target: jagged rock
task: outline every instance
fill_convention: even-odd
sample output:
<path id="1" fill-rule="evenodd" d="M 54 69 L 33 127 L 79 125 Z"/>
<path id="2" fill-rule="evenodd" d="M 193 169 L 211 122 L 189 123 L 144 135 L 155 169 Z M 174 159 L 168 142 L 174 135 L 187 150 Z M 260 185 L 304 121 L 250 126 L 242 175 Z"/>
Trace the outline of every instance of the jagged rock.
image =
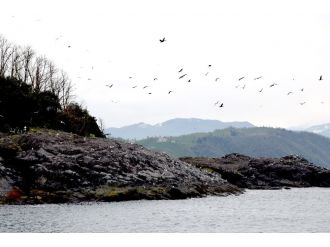
<path id="1" fill-rule="evenodd" d="M 324 187 L 330 187 L 330 170 L 316 166 L 301 157 L 292 155 L 279 158 L 254 158 L 247 156 L 233 153 L 220 158 L 190 157 L 183 157 L 179 160 L 192 164 L 196 166 L 219 174 L 229 182 L 241 188 L 258 189 L 270 189 L 294 187 L 309 187 L 313 186 Z"/>
<path id="2" fill-rule="evenodd" d="M 168 155 L 147 150 L 141 146 L 113 139 L 93 138 L 86 138 L 68 133 L 44 130 L 26 134 L 9 136 L 0 135 L 0 185 L 0 190 L 5 190 L 2 195 L 2 202 L 8 202 L 8 191 L 14 190 L 15 203 L 74 202 L 96 200 L 104 201 L 142 199 L 174 199 L 210 195 L 222 195 L 242 192 L 239 188 L 230 184 L 218 174 L 209 172 L 168 156 Z"/>

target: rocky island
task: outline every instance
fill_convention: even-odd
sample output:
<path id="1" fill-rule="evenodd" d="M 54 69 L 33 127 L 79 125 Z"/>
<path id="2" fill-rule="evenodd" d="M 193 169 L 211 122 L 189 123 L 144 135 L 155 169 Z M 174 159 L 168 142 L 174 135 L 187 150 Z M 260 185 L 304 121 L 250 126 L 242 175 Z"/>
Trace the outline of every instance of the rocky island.
<path id="1" fill-rule="evenodd" d="M 179 199 L 209 195 L 223 195 L 242 192 L 238 187 L 229 183 L 219 175 L 170 157 L 166 154 L 150 151 L 139 145 L 125 142 L 119 140 L 102 138 L 89 138 L 60 131 L 46 130 L 40 130 L 26 134 L 14 135 L 4 135 L 0 137 L 0 194 L 2 203 L 53 203 L 91 201 L 110 201 L 148 199 Z"/>
<path id="2" fill-rule="evenodd" d="M 152 199 L 180 199 L 210 195 L 219 195 L 238 194 L 243 192 L 245 188 L 254 189 L 275 189 L 279 188 L 319 186 L 330 187 L 330 170 L 315 166 L 301 157 L 291 156 L 276 159 L 254 158 L 237 154 L 228 155 L 221 158 L 186 157 L 179 159 L 172 158 L 166 154 L 151 151 L 139 145 L 115 139 L 97 138 L 89 138 L 65 132 L 50 130 L 35 130 L 25 134 L 14 135 L 2 134 L 0 138 L 0 193 L 1 203 L 55 203 L 93 201 L 110 201 Z"/>

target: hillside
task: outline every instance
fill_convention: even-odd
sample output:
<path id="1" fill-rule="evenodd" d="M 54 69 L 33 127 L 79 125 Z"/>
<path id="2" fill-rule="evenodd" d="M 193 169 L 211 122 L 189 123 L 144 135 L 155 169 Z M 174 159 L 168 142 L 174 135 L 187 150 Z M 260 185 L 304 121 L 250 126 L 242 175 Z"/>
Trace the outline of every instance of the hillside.
<path id="1" fill-rule="evenodd" d="M 223 122 L 216 120 L 208 120 L 193 118 L 186 119 L 184 118 L 175 118 L 177 119 L 172 119 L 165 122 L 154 125 L 143 123 L 139 123 L 119 128 L 109 128 L 104 131 L 109 134 L 113 137 L 127 139 L 134 139 L 139 140 L 150 137 L 167 136 L 177 136 L 200 132 L 208 132 L 213 131 L 217 129 L 224 129 L 229 127 L 244 128 L 254 127 L 251 123 L 247 122 Z"/>
<path id="2" fill-rule="evenodd" d="M 330 139 L 330 123 L 326 124 L 324 124 L 312 126 L 304 130 L 306 131 L 314 133 L 325 136 L 325 137 L 329 137 Z"/>
<path id="3" fill-rule="evenodd" d="M 208 133 L 200 133 L 175 137 L 168 137 L 150 138 L 139 141 L 138 143 L 146 147 L 151 149 L 165 152 L 177 157 L 188 156 L 197 157 L 195 156 L 220 157 L 232 153 L 239 153 L 255 157 L 272 157 L 276 158 L 288 155 L 299 155 L 316 164 L 330 168 L 330 139 L 316 134 L 305 132 L 297 132 L 274 128 L 263 128 L 246 128 L 241 129 L 229 128 Z"/>

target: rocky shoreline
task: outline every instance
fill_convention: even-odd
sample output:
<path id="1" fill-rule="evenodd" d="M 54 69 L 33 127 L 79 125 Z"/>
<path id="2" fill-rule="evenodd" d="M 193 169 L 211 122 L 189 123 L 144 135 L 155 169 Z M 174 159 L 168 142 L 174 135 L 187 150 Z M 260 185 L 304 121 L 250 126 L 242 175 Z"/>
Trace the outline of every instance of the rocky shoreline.
<path id="1" fill-rule="evenodd" d="M 0 134 L 0 203 L 24 204 L 47 203 L 73 203 L 87 201 L 114 201 L 148 199 L 181 199 L 211 195 L 225 196 L 231 194 L 241 194 L 245 188 L 252 189 L 272 189 L 288 187 L 330 186 L 330 171 L 326 169 L 315 166 L 302 158 L 294 156 L 289 156 L 279 159 L 253 158 L 237 154 L 228 155 L 218 159 L 214 159 L 199 157 L 195 158 L 187 157 L 179 159 L 172 158 L 166 154 L 151 151 L 139 145 L 114 139 L 96 138 L 88 138 L 69 133 L 49 130 L 40 130 L 18 135 L 8 135 Z"/>
<path id="2" fill-rule="evenodd" d="M 225 179 L 232 184 L 244 189 L 277 189 L 295 187 L 330 187 L 330 170 L 316 166 L 305 159 L 301 157 L 293 155 L 287 156 L 280 158 L 254 158 L 239 154 L 233 153 L 220 158 L 192 157 L 186 157 L 180 158 L 180 160 L 221 175 Z"/>
<path id="3" fill-rule="evenodd" d="M 97 138 L 88 138 L 68 133 L 49 130 L 43 130 L 20 135 L 0 136 L 0 196 L 2 203 L 54 203 L 92 201 L 111 201 L 149 199 L 180 199 L 210 195 L 223 195 L 241 193 L 241 189 L 229 183 L 218 174 L 206 171 L 162 153 L 150 151 L 139 145 L 113 139 Z"/>

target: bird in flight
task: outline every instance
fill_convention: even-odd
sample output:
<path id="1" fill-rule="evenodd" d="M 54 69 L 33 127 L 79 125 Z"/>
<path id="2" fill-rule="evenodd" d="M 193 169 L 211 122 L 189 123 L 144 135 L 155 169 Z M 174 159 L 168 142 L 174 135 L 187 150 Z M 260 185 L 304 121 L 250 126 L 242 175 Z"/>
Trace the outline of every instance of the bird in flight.
<path id="1" fill-rule="evenodd" d="M 279 85 L 275 83 L 274 83 L 270 85 L 270 87 L 274 87 L 275 85 Z"/>
<path id="2" fill-rule="evenodd" d="M 290 91 L 290 92 L 287 93 L 287 95 L 293 94 L 294 93 Z"/>
<path id="3" fill-rule="evenodd" d="M 216 83 L 220 78 L 218 76 L 215 80 Z"/>
<path id="4" fill-rule="evenodd" d="M 68 48 L 71 48 L 71 45 L 68 45 Z"/>
<path id="5" fill-rule="evenodd" d="M 220 102 L 218 101 L 215 103 L 214 104 L 215 106 Z"/>
<path id="6" fill-rule="evenodd" d="M 262 77 L 262 76 L 257 77 L 253 79 L 256 80 L 263 78 Z"/>
<path id="7" fill-rule="evenodd" d="M 260 91 L 259 89 L 260 94 L 263 90 L 263 87 Z"/>
<path id="8" fill-rule="evenodd" d="M 91 79 L 92 78 L 88 78 L 89 82 Z"/>
<path id="9" fill-rule="evenodd" d="M 148 86 L 147 85 L 142 88 L 144 89 L 148 87 Z"/>
<path id="10" fill-rule="evenodd" d="M 246 86 L 245 84 L 242 88 L 244 90 Z"/>
<path id="11" fill-rule="evenodd" d="M 158 80 L 158 78 L 154 78 L 153 80 L 156 81 L 154 80 Z"/>
<path id="12" fill-rule="evenodd" d="M 172 93 L 174 91 L 169 91 L 168 94 Z"/>
<path id="13" fill-rule="evenodd" d="M 319 78 L 320 81 L 323 80 L 322 74 Z"/>
<path id="14" fill-rule="evenodd" d="M 109 85 L 107 84 L 106 86 L 110 88 L 114 87 L 113 86 L 113 84 Z"/>
<path id="15" fill-rule="evenodd" d="M 188 74 L 185 74 L 181 76 L 178 78 L 181 79 L 187 75 Z"/>
<path id="16" fill-rule="evenodd" d="M 153 93 L 149 92 L 148 94 L 151 95 Z"/>
<path id="17" fill-rule="evenodd" d="M 211 67 L 213 65 L 208 65 L 208 67 Z"/>
<path id="18" fill-rule="evenodd" d="M 131 75 L 129 78 L 130 79 L 132 79 Z"/>
<path id="19" fill-rule="evenodd" d="M 304 91 L 304 88 L 303 88 L 299 91 Z"/>
<path id="20" fill-rule="evenodd" d="M 191 79 L 189 79 L 188 82 L 191 82 Z"/>
<path id="21" fill-rule="evenodd" d="M 301 102 L 300 105 L 303 105 L 307 102 Z"/>
<path id="22" fill-rule="evenodd" d="M 183 71 L 183 68 L 182 68 L 178 71 L 179 73 Z"/>
<path id="23" fill-rule="evenodd" d="M 222 102 L 219 107 L 220 108 L 224 107 L 224 104 Z"/>
<path id="24" fill-rule="evenodd" d="M 136 85 L 131 88 L 136 88 L 137 86 Z"/>
<path id="25" fill-rule="evenodd" d="M 162 43 L 166 41 L 165 38 L 164 36 L 164 38 L 159 40 L 161 44 Z"/>
<path id="26" fill-rule="evenodd" d="M 245 78 L 246 77 L 242 77 L 238 79 L 239 81 Z"/>
<path id="27" fill-rule="evenodd" d="M 206 72 L 205 75 L 206 76 L 210 73 L 208 72 Z"/>

